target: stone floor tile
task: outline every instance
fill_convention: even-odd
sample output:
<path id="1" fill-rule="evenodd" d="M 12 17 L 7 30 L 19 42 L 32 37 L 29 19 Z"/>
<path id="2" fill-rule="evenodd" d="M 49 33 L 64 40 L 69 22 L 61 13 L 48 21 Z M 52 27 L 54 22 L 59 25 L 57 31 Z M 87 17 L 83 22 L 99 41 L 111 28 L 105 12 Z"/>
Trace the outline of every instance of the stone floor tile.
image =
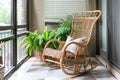
<path id="1" fill-rule="evenodd" d="M 49 69 L 49 71 L 46 76 L 45 79 L 46 80 L 69 80 L 69 76 L 64 74 L 61 69 Z"/>
<path id="2" fill-rule="evenodd" d="M 116 79 L 106 70 L 104 66 L 99 66 L 97 67 L 93 70 L 87 73 L 82 75 L 70 76 L 67 75 L 63 73 L 64 72 L 60 69 L 49 68 L 46 66 L 41 62 L 35 62 L 34 59 L 33 57 L 32 60 L 29 60 L 23 64 L 20 68 L 13 73 L 13 75 L 7 80 L 118 80 Z"/>

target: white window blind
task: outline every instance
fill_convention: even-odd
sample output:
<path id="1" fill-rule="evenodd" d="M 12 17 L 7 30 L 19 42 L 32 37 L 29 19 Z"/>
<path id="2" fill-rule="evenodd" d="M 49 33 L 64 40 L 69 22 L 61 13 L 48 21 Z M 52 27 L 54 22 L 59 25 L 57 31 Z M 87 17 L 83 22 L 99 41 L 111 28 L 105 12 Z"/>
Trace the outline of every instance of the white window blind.
<path id="1" fill-rule="evenodd" d="M 81 11 L 86 10 L 87 6 L 86 8 L 87 4 L 87 0 L 44 0 L 44 14 L 45 22 L 55 22 L 56 21 L 55 18 L 57 17 L 61 17 L 61 18 L 66 16 L 67 15 L 71 15 L 79 11 Z"/>

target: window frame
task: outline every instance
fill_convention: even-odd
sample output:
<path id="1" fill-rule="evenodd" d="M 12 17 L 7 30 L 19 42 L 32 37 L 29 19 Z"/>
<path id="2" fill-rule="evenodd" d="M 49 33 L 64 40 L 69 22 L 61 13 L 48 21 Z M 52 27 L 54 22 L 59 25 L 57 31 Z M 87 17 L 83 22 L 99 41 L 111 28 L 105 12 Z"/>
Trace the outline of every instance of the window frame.
<path id="1" fill-rule="evenodd" d="M 7 79 L 11 73 L 13 73 L 19 66 L 20 68 L 20 66 L 28 57 L 27 55 L 21 62 L 17 63 L 17 38 L 28 34 L 26 32 L 19 34 L 17 34 L 17 29 L 24 28 L 28 29 L 26 30 L 29 31 L 29 0 L 26 0 L 26 21 L 27 19 L 26 23 L 28 24 L 24 25 L 17 25 L 17 0 L 11 0 L 11 4 L 14 4 L 12 5 L 11 6 L 12 10 L 11 8 L 11 13 L 13 13 L 11 16 L 12 22 L 11 20 L 12 24 L 13 25 L 7 26 L 0 26 L 0 30 L 12 30 L 13 34 L 9 37 L 1 39 L 0 40 L 0 41 L 4 41 L 4 42 L 8 41 L 13 40 L 13 48 L 12 46 L 13 50 L 13 54 L 12 52 L 13 57 L 12 62 L 12 68 L 8 71 L 5 73 L 5 78 Z"/>

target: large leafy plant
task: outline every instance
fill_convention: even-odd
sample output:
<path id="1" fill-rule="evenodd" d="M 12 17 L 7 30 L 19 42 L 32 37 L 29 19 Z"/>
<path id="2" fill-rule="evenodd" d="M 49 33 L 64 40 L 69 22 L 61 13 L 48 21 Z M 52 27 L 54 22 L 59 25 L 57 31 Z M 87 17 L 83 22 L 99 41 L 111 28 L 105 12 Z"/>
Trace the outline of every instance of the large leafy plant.
<path id="1" fill-rule="evenodd" d="M 72 16 L 70 15 L 68 15 L 65 19 L 61 18 L 56 18 L 61 22 L 58 26 L 58 28 L 56 32 L 55 38 L 59 40 L 64 40 L 64 42 L 69 34 L 70 34 L 71 30 L 72 20 Z"/>

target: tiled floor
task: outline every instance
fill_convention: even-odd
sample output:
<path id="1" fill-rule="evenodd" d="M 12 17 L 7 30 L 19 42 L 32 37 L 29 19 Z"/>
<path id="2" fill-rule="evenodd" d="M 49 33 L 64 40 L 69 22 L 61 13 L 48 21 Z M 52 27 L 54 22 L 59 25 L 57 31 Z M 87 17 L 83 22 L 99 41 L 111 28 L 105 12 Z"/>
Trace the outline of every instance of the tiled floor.
<path id="1" fill-rule="evenodd" d="M 28 61 L 26 62 L 7 80 L 116 80 L 103 66 L 99 66 L 90 72 L 89 72 L 86 74 L 73 77 L 66 75 L 60 70 L 62 69 L 52 69 L 47 67 L 41 62 L 36 62 Z M 33 59 L 35 58 L 30 58 Z"/>

